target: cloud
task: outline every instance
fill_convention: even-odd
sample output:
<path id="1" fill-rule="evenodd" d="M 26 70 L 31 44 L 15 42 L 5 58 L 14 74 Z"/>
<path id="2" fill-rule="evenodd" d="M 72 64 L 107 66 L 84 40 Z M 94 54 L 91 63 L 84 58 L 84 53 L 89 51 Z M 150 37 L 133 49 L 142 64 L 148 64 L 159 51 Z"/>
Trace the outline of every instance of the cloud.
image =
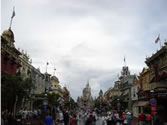
<path id="1" fill-rule="evenodd" d="M 9 24 L 13 6 L 15 6 L 16 14 L 13 20 L 12 29 L 15 35 L 16 44 L 16 48 L 20 48 L 26 50 L 32 59 L 34 67 L 40 67 L 41 71 L 45 73 L 46 63 L 49 60 L 48 72 L 52 74 L 55 66 L 56 70 L 56 74 L 60 80 L 61 85 L 67 85 L 71 92 L 71 94 L 75 99 L 82 94 L 82 90 L 90 78 L 93 96 L 97 96 L 101 88 L 105 92 L 107 88 L 112 87 L 117 78 L 117 74 L 121 72 L 121 68 L 124 64 L 123 59 L 126 55 L 126 61 L 132 73 L 139 73 L 145 65 L 144 61 L 146 56 L 151 56 L 160 46 L 154 43 L 156 37 L 161 33 L 161 42 L 167 37 L 167 22 L 166 12 L 167 10 L 166 6 L 167 0 L 156 1 L 148 0 L 139 0 L 133 1 L 129 0 L 119 1 L 107 0 L 103 1 L 91 0 L 77 1 L 79 0 L 65 0 L 61 1 L 57 0 L 13 0 L 2 0 L 2 22 L 1 20 L 2 27 L 1 32 L 9 27 Z"/>

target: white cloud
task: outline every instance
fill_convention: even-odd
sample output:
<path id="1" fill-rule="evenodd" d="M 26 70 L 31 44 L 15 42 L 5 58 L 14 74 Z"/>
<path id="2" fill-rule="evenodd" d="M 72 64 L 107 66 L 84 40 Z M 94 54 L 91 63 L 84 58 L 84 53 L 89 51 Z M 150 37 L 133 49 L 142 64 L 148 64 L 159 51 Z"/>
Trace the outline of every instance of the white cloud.
<path id="1" fill-rule="evenodd" d="M 69 86 L 71 93 L 74 98 L 82 94 L 82 89 L 85 85 L 88 79 L 91 79 L 93 87 L 91 92 L 96 95 L 98 94 L 100 88 L 104 90 L 112 86 L 115 80 L 117 80 L 117 75 L 120 71 L 123 65 L 123 59 L 126 55 L 128 65 L 132 73 L 136 73 L 141 72 L 143 66 L 145 66 L 144 62 L 146 56 L 149 56 L 159 48 L 159 46 L 154 44 L 154 41 L 159 33 L 161 34 L 161 41 L 167 37 L 167 22 L 166 12 L 167 10 L 165 0 L 159 1 L 150 1 L 152 0 L 145 1 L 138 0 L 134 2 L 127 0 L 123 1 L 117 0 L 118 1 L 104 0 L 106 1 L 88 0 L 81 1 L 75 0 L 29 0 L 2 0 L 2 31 L 8 28 L 13 7 L 15 4 L 16 14 L 13 20 L 12 29 L 15 35 L 16 46 L 27 51 L 33 61 L 33 65 L 40 68 L 44 73 L 47 60 L 49 64 L 48 70 L 52 75 L 54 67 L 56 67 L 56 74 L 60 80 L 61 84 Z"/>

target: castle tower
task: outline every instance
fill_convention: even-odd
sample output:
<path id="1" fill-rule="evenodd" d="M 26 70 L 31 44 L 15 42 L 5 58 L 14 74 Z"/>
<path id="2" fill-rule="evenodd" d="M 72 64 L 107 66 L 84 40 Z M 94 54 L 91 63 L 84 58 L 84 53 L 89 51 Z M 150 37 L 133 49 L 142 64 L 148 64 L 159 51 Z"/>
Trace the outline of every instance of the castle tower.
<path id="1" fill-rule="evenodd" d="M 79 106 L 81 107 L 82 106 L 90 107 L 93 106 L 93 98 L 91 94 L 91 89 L 89 83 L 89 81 L 88 81 L 85 88 L 83 89 L 82 96 L 80 98 L 79 97 L 77 101 Z"/>

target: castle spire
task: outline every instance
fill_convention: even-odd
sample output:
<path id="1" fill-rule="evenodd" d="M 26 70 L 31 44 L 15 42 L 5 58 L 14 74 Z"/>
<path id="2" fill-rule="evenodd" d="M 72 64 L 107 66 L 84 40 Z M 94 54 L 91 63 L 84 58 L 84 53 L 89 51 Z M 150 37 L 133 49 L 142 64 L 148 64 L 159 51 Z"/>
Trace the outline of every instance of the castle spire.
<path id="1" fill-rule="evenodd" d="M 87 82 L 86 88 L 89 88 L 90 84 L 89 86 L 89 79 Z"/>

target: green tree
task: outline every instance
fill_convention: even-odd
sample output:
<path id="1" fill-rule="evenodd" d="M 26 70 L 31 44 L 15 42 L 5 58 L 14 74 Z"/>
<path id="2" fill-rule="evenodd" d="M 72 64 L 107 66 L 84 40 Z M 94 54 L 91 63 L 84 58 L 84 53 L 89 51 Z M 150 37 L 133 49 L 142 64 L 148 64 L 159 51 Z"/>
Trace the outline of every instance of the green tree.
<path id="1" fill-rule="evenodd" d="M 51 108 L 52 107 L 56 106 L 56 107 L 60 105 L 59 102 L 59 98 L 61 98 L 59 94 L 52 93 L 52 94 L 49 93 L 47 94 L 48 104 Z"/>
<path id="2" fill-rule="evenodd" d="M 121 105 L 121 110 L 125 110 L 126 109 L 126 105 L 124 101 L 124 97 L 122 96 L 118 96 L 120 97 L 114 97 L 110 100 L 111 108 L 115 110 L 117 110 L 117 104 L 120 103 Z"/>
<path id="3" fill-rule="evenodd" d="M 23 79 L 20 75 L 10 75 L 6 73 L 2 73 L 1 76 L 1 97 L 2 109 L 5 108 L 6 108 L 10 111 L 12 112 L 13 111 L 13 107 L 17 97 L 18 102 L 17 100 L 18 105 L 20 103 L 22 103 L 22 98 L 29 96 L 31 89 L 35 87 L 33 85 L 31 79 L 28 78 L 24 80 Z"/>

